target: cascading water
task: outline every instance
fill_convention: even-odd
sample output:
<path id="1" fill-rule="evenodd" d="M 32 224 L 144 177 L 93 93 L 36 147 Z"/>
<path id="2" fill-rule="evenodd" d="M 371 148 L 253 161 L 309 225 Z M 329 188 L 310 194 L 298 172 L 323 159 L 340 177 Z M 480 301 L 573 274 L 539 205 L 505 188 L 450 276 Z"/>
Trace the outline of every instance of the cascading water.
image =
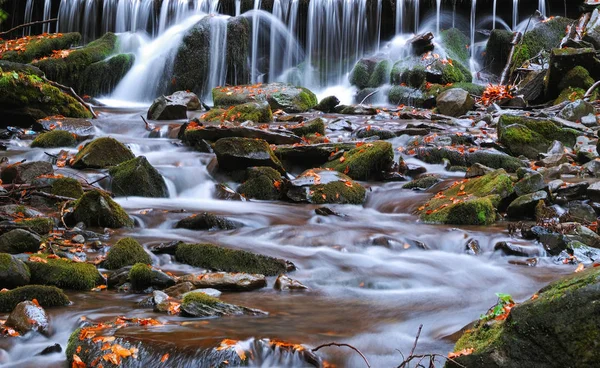
<path id="1" fill-rule="evenodd" d="M 252 22 L 251 55 L 251 82 L 256 83 L 258 79 L 258 70 L 257 66 L 258 54 L 258 41 L 260 22 L 259 12 L 260 8 L 261 0 L 254 0 L 254 8 L 252 18 Z"/>
<path id="2" fill-rule="evenodd" d="M 210 28 L 210 56 L 209 54 L 210 65 L 208 82 L 209 90 L 213 87 L 225 85 L 227 70 L 226 59 L 224 50 L 227 48 L 227 19 L 230 17 L 224 16 L 212 16 L 209 18 Z"/>
<path id="3" fill-rule="evenodd" d="M 44 5 L 43 20 L 45 21 L 51 19 L 52 0 L 45 0 Z M 51 26 L 53 26 L 49 23 L 47 23 L 43 25 L 43 32 L 46 33 L 50 33 L 51 31 Z"/>
<path id="4" fill-rule="evenodd" d="M 496 24 L 497 6 L 497 0 L 494 0 L 493 5 L 493 29 L 496 29 Z"/>
<path id="5" fill-rule="evenodd" d="M 476 25 L 476 14 L 477 2 L 476 0 L 472 0 L 471 12 L 470 19 L 470 52 L 471 58 L 472 60 L 474 56 L 474 52 Z"/>
<path id="6" fill-rule="evenodd" d="M 538 9 L 543 16 L 545 16 L 547 15 L 546 6 L 546 1 L 544 0 L 539 0 L 538 7 Z"/>
<path id="7" fill-rule="evenodd" d="M 405 0 L 396 0 L 396 23 L 395 34 L 398 35 L 403 33 L 403 22 L 404 14 Z"/>
<path id="8" fill-rule="evenodd" d="M 441 6 L 442 0 L 436 0 L 436 34 L 439 34 L 440 32 L 440 24 L 441 10 Z"/>
<path id="9" fill-rule="evenodd" d="M 518 21 L 519 9 L 518 10 L 519 4 L 519 0 L 513 0 L 513 4 L 512 23 L 512 27 L 515 31 L 518 25 Z"/>
<path id="10" fill-rule="evenodd" d="M 24 23 L 29 23 L 32 21 L 33 13 L 34 0 L 27 0 L 25 8 L 24 19 Z M 27 27 L 23 29 L 23 36 L 28 35 L 29 35 L 31 31 L 31 27 Z"/>
<path id="11" fill-rule="evenodd" d="M 420 4 L 420 0 L 413 0 L 414 14 L 414 32 L 417 33 L 419 32 L 420 9 L 419 2 Z"/>

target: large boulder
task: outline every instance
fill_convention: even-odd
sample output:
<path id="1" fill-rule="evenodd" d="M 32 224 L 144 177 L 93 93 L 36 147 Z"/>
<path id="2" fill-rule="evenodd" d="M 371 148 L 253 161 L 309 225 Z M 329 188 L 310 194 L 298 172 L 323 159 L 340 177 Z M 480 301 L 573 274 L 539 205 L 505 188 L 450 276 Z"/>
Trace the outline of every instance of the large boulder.
<path id="1" fill-rule="evenodd" d="M 234 137 L 260 139 L 265 140 L 267 143 L 279 145 L 301 143 L 301 138 L 284 130 L 274 131 L 260 128 L 244 126 L 234 126 L 224 125 L 220 126 L 206 125 L 202 125 L 192 122 L 187 126 L 183 135 L 182 140 L 187 145 L 200 148 L 204 145 L 202 141 L 216 141 L 222 138 L 229 138 Z"/>
<path id="2" fill-rule="evenodd" d="M 496 75 L 500 75 L 505 67 L 508 61 L 512 47 L 513 32 L 507 30 L 493 29 L 486 45 L 484 63 L 488 67 L 488 71 Z"/>
<path id="3" fill-rule="evenodd" d="M 36 299 L 41 306 L 46 307 L 65 306 L 71 304 L 65 293 L 60 289 L 54 286 L 30 285 L 15 288 L 4 292 L 0 292 L 0 312 L 11 312 L 20 302 L 24 301 Z"/>
<path id="4" fill-rule="evenodd" d="M 0 55 L 0 59 L 7 62 L 24 63 L 30 63 L 36 59 L 41 59 L 52 55 L 55 50 L 65 50 L 80 43 L 81 37 L 79 33 L 74 32 L 70 33 L 63 33 L 45 34 L 26 37 L 20 39 L 16 42 L 7 44 L 8 49 L 3 51 Z M 4 68 L 0 64 L 0 68 Z"/>
<path id="5" fill-rule="evenodd" d="M 77 92 L 82 95 L 97 96 L 107 95 L 111 93 L 123 78 L 130 70 L 134 64 L 135 58 L 134 54 L 118 54 L 93 63 L 89 65 L 81 72 L 80 77 L 77 81 L 76 88 Z"/>
<path id="6" fill-rule="evenodd" d="M 281 110 L 291 113 L 305 112 L 311 109 L 318 104 L 317 96 L 308 89 L 281 83 L 268 83 L 270 84 L 247 85 L 228 87 L 214 88 L 212 92 L 215 106 L 226 108 L 231 106 L 260 101 L 267 101 L 272 110 Z"/>
<path id="7" fill-rule="evenodd" d="M 474 100 L 467 91 L 459 88 L 452 88 L 441 93 L 437 98 L 437 107 L 440 113 L 446 115 L 454 117 L 462 116 L 472 109 L 474 105 Z"/>
<path id="8" fill-rule="evenodd" d="M 93 226 L 114 228 L 129 227 L 133 226 L 133 220 L 127 214 L 120 205 L 113 201 L 108 194 L 95 190 L 86 193 L 75 202 L 72 213 L 72 217 L 75 223 L 82 222 L 87 226 Z"/>
<path id="9" fill-rule="evenodd" d="M 354 148 L 341 154 L 340 156 L 334 155 L 330 161 L 323 166 L 326 168 L 330 168 L 342 173 L 356 180 L 360 180 L 379 179 L 383 177 L 382 173 L 389 170 L 393 163 L 394 154 L 392 146 L 389 142 L 381 141 L 377 141 L 370 143 L 359 144 Z"/>
<path id="10" fill-rule="evenodd" d="M 26 253 L 34 253 L 38 251 L 41 243 L 41 238 L 37 235 L 23 229 L 15 229 L 0 235 L 0 252 L 13 254 Z"/>
<path id="11" fill-rule="evenodd" d="M 542 367 L 594 367 L 600 359 L 600 352 L 597 348 L 596 336 L 600 335 L 600 315 L 597 301 L 600 297 L 600 268 L 591 268 L 582 272 L 573 274 L 544 287 L 529 300 L 512 307 L 508 315 L 504 310 L 496 319 L 490 312 L 483 317 L 457 341 L 454 350 L 458 352 L 469 350 L 470 354 L 456 357 L 446 363 L 446 367 L 489 367 L 493 368 Z"/>
<path id="12" fill-rule="evenodd" d="M 182 100 L 176 99 L 170 99 L 165 96 L 160 96 L 154 100 L 147 113 L 147 118 L 151 120 L 176 120 L 187 119 L 187 106 Z"/>
<path id="13" fill-rule="evenodd" d="M 553 99 L 566 90 L 560 90 L 559 87 L 568 72 L 575 66 L 580 66 L 593 73 L 596 78 L 600 75 L 597 71 L 600 66 L 600 62 L 596 57 L 596 51 L 592 48 L 556 48 L 551 51 L 548 71 L 544 80 L 545 84 L 545 94 L 547 99 Z"/>
<path id="14" fill-rule="evenodd" d="M 340 204 L 361 204 L 365 201 L 366 191 L 360 184 L 352 181 L 348 176 L 336 171 L 323 169 L 312 169 L 304 172 L 291 181 L 286 193 L 287 197 L 296 202 L 307 202 L 317 204 L 333 203 Z"/>
<path id="15" fill-rule="evenodd" d="M 272 122 L 273 118 L 271 107 L 266 101 L 260 101 L 256 102 L 251 102 L 239 104 L 227 109 L 221 108 L 214 108 L 200 117 L 201 120 L 207 122 L 218 122 L 222 123 L 227 122 L 243 122 L 250 121 L 256 123 L 268 123 Z"/>
<path id="16" fill-rule="evenodd" d="M 111 178 L 111 186 L 113 194 L 117 196 L 165 197 L 168 197 L 168 192 L 165 181 L 162 176 L 147 160 L 143 155 L 124 162 L 116 166 L 112 167 L 109 171 Z"/>
<path id="17" fill-rule="evenodd" d="M 590 115 L 595 115 L 596 111 L 592 104 L 583 100 L 577 100 L 572 102 L 567 105 L 560 111 L 558 116 L 564 119 L 574 122 L 578 122 L 584 117 Z"/>
<path id="18" fill-rule="evenodd" d="M 219 140 L 214 144 L 214 149 L 218 162 L 220 170 L 229 171 L 243 170 L 249 167 L 260 166 L 264 166 L 273 168 L 277 170 L 281 173 L 285 173 L 280 161 L 275 155 L 267 142 L 263 140 L 244 138 L 224 138 Z"/>
<path id="19" fill-rule="evenodd" d="M 198 110 L 202 108 L 202 105 L 200 100 L 196 94 L 192 92 L 188 91 L 178 91 L 167 97 L 166 98 L 172 101 L 177 101 L 178 103 L 186 105 L 188 110 Z"/>
<path id="20" fill-rule="evenodd" d="M 205 213 L 195 214 L 178 221 L 175 227 L 180 228 L 194 230 L 231 230 L 240 227 L 239 223 L 227 219 L 227 218 L 210 213 L 204 212 Z"/>
<path id="21" fill-rule="evenodd" d="M 63 130 L 53 130 L 49 132 L 42 133 L 35 138 L 31 144 L 31 148 L 45 148 L 68 147 L 72 147 L 77 144 L 77 140 L 75 136 L 71 133 L 67 131 Z"/>
<path id="22" fill-rule="evenodd" d="M 31 283 L 43 285 L 51 285 L 63 288 L 75 290 L 90 290 L 96 286 L 105 283 L 103 276 L 98 271 L 95 265 L 88 263 L 71 261 L 66 259 L 62 259 L 50 258 L 44 255 L 35 254 L 31 256 L 26 263 L 31 272 Z"/>
<path id="23" fill-rule="evenodd" d="M 238 187 L 237 192 L 248 199 L 267 200 L 279 200 L 282 196 L 282 189 L 283 180 L 280 172 L 270 167 L 249 167 L 246 172 L 246 180 Z"/>
<path id="24" fill-rule="evenodd" d="M 540 201 L 545 202 L 548 198 L 547 192 L 541 190 L 535 192 L 523 195 L 520 196 L 510 203 L 507 209 L 507 213 L 509 217 L 518 219 L 527 218 L 534 219 L 536 207 Z"/>
<path id="25" fill-rule="evenodd" d="M 0 177 L 1 177 L 3 183 L 10 184 L 30 184 L 35 179 L 43 175 L 53 175 L 54 171 L 51 163 L 43 161 L 31 161 L 33 162 L 16 163 L 8 166 L 2 169 Z"/>
<path id="26" fill-rule="evenodd" d="M 152 262 L 149 254 L 145 252 L 144 248 L 134 238 L 123 238 L 111 247 L 103 264 L 104 268 L 115 270 L 127 266 L 133 265 L 137 263 L 151 264 Z"/>
<path id="27" fill-rule="evenodd" d="M 37 304 L 31 301 L 23 301 L 18 304 L 8 317 L 4 325 L 13 329 L 23 335 L 29 332 L 35 331 L 45 335 L 50 335 L 50 326 L 49 317 L 44 309 Z"/>
<path id="28" fill-rule="evenodd" d="M 88 168 L 106 168 L 111 167 L 132 159 L 136 156 L 125 146 L 114 138 L 108 137 L 101 137 L 86 144 L 77 154 L 72 162 L 70 163 L 73 168 L 83 169 Z"/>
<path id="29" fill-rule="evenodd" d="M 390 60 L 378 58 L 363 58 L 358 61 L 350 73 L 349 78 L 351 84 L 361 89 L 368 88 L 376 88 L 388 82 L 390 77 L 391 64 Z"/>
<path id="30" fill-rule="evenodd" d="M 7 253 L 0 253 L 0 284 L 5 287 L 10 289 L 29 284 L 31 275 L 28 267 L 20 260 Z"/>

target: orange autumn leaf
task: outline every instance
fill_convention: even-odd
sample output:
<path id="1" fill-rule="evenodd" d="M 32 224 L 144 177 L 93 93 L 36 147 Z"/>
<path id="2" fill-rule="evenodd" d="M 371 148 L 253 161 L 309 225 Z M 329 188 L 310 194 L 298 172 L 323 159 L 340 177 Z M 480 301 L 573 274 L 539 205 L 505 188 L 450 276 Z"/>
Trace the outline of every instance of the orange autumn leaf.
<path id="1" fill-rule="evenodd" d="M 86 368 L 86 365 L 81 359 L 78 355 L 74 354 L 73 357 L 72 368 Z"/>
<path id="2" fill-rule="evenodd" d="M 457 352 L 452 352 L 448 354 L 448 358 L 450 359 L 454 359 L 458 357 L 472 354 L 474 350 L 473 348 L 466 348 L 462 350 Z"/>
<path id="3" fill-rule="evenodd" d="M 47 260 L 44 259 L 36 256 L 33 256 L 29 258 L 29 261 L 32 262 L 44 263 L 48 263 Z"/>
<path id="4" fill-rule="evenodd" d="M 578 273 L 583 271 L 585 267 L 583 263 L 580 263 L 577 267 L 575 271 L 573 272 Z"/>
<path id="5" fill-rule="evenodd" d="M 162 362 L 160 363 L 163 363 L 169 359 L 169 354 L 167 353 L 162 356 L 160 361 Z"/>

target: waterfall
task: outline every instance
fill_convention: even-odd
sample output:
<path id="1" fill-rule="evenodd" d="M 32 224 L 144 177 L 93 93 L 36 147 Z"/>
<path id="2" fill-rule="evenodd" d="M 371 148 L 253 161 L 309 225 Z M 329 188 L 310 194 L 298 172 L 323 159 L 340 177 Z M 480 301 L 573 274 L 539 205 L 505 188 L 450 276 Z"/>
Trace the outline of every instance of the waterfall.
<path id="1" fill-rule="evenodd" d="M 239 16 L 241 13 L 241 0 L 235 0 L 235 16 Z"/>
<path id="2" fill-rule="evenodd" d="M 83 40 L 87 41 L 95 39 L 96 36 L 95 31 L 96 27 L 95 26 L 96 22 L 94 21 L 97 19 L 96 14 L 96 4 L 95 0 L 87 0 L 84 6 L 84 15 L 82 35 Z"/>
<path id="3" fill-rule="evenodd" d="M 44 0 L 44 5 L 43 20 L 47 20 L 51 19 L 52 0 Z M 47 23 L 43 25 L 43 33 L 50 33 L 51 31 L 51 23 Z"/>
<path id="4" fill-rule="evenodd" d="M 493 5 L 493 29 L 496 29 L 496 25 L 497 7 L 497 0 L 494 0 Z"/>
<path id="5" fill-rule="evenodd" d="M 286 50 L 281 48 L 277 41 L 277 30 L 276 32 L 277 22 L 271 22 L 270 33 L 270 49 L 269 72 L 269 80 L 272 81 L 274 76 L 279 76 L 283 71 L 283 65 L 285 61 L 283 55 L 278 51 L 285 52 Z M 282 7 L 281 0 L 274 0 L 273 4 L 272 15 L 276 18 L 285 21 L 285 16 L 284 11 Z"/>
<path id="6" fill-rule="evenodd" d="M 252 26 L 251 61 L 251 83 L 257 83 L 258 69 L 257 71 L 258 51 L 258 40 L 260 23 L 259 18 L 259 13 L 261 2 L 261 0 L 254 0 L 254 10 L 252 18 Z"/>
<path id="7" fill-rule="evenodd" d="M 516 29 L 518 25 L 518 17 L 519 11 L 518 7 L 519 3 L 519 0 L 513 0 L 513 5 L 512 24 L 513 30 L 517 30 Z"/>
<path id="8" fill-rule="evenodd" d="M 439 35 L 440 33 L 440 28 L 441 4 L 442 0 L 436 0 L 436 35 Z"/>
<path id="9" fill-rule="evenodd" d="M 376 35 L 376 49 L 378 52 L 380 48 L 381 38 L 381 21 L 382 21 L 381 17 L 382 7 L 382 0 L 378 0 L 377 2 L 376 15 L 376 30 L 377 28 Z"/>
<path id="10" fill-rule="evenodd" d="M 214 87 L 225 85 L 227 72 L 226 56 L 227 42 L 227 29 L 228 25 L 227 20 L 230 17 L 224 16 L 212 16 L 209 18 L 210 26 L 210 41 L 209 70 L 208 87 L 206 91 L 207 95 L 205 98 L 210 96 L 210 92 Z"/>
<path id="11" fill-rule="evenodd" d="M 33 12 L 34 0 L 27 0 L 25 8 L 24 19 L 24 24 L 32 22 Z M 27 27 L 23 29 L 23 36 L 30 35 L 31 33 L 31 27 Z"/>
<path id="12" fill-rule="evenodd" d="M 474 52 L 475 52 L 474 47 L 475 43 L 476 13 L 477 2 L 476 0 L 472 0 L 471 12 L 470 19 L 470 51 L 471 59 L 473 59 L 475 55 Z"/>
<path id="13" fill-rule="evenodd" d="M 395 34 L 397 35 L 402 34 L 403 30 L 403 23 L 405 0 L 396 0 L 396 23 Z"/>
<path id="14" fill-rule="evenodd" d="M 546 1 L 544 0 L 539 0 L 538 7 L 538 9 L 543 16 L 545 16 L 547 15 L 546 6 Z"/>
<path id="15" fill-rule="evenodd" d="M 419 4 L 420 0 L 413 0 L 414 12 L 414 32 L 416 35 L 419 31 L 420 10 L 420 8 Z"/>

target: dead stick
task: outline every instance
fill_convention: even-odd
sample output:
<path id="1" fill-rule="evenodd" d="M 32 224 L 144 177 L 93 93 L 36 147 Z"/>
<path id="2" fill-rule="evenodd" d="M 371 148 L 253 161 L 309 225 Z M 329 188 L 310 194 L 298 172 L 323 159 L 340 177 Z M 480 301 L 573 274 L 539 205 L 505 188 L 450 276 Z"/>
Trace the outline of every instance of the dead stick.
<path id="1" fill-rule="evenodd" d="M 583 98 L 585 99 L 589 99 L 594 91 L 594 90 L 600 86 L 600 81 L 597 81 L 587 90 Z"/>
<path id="2" fill-rule="evenodd" d="M 69 94 L 79 102 L 92 114 L 93 118 L 97 119 L 98 117 L 91 106 L 87 103 L 70 87 L 65 86 L 61 84 L 47 79 L 47 78 L 43 77 L 44 81 L 51 85 L 64 91 Z"/>
<path id="3" fill-rule="evenodd" d="M 418 343 L 418 340 L 420 336 L 423 326 L 423 324 L 420 324 L 413 346 L 409 355 L 409 356 L 413 356 L 415 350 Z"/>
<path id="4" fill-rule="evenodd" d="M 76 198 L 64 196 L 56 195 L 49 193 L 37 191 L 30 193 L 30 195 L 35 195 L 51 199 L 54 199 L 64 201 L 71 201 L 76 200 Z"/>
<path id="5" fill-rule="evenodd" d="M 39 21 L 38 21 L 27 23 L 20 25 L 8 30 L 9 31 L 0 32 L 0 35 L 3 35 L 11 33 L 13 31 L 30 26 L 36 25 L 39 24 L 43 24 L 53 22 L 58 20 L 58 18 L 55 18 L 47 20 Z"/>
<path id="6" fill-rule="evenodd" d="M 341 347 L 346 347 L 350 348 L 359 354 L 365 362 L 368 368 L 372 368 L 367 359 L 361 351 L 351 345 L 342 343 L 331 342 L 331 343 L 324 344 L 312 349 L 312 352 L 315 352 L 319 350 L 324 347 L 334 346 Z"/>

